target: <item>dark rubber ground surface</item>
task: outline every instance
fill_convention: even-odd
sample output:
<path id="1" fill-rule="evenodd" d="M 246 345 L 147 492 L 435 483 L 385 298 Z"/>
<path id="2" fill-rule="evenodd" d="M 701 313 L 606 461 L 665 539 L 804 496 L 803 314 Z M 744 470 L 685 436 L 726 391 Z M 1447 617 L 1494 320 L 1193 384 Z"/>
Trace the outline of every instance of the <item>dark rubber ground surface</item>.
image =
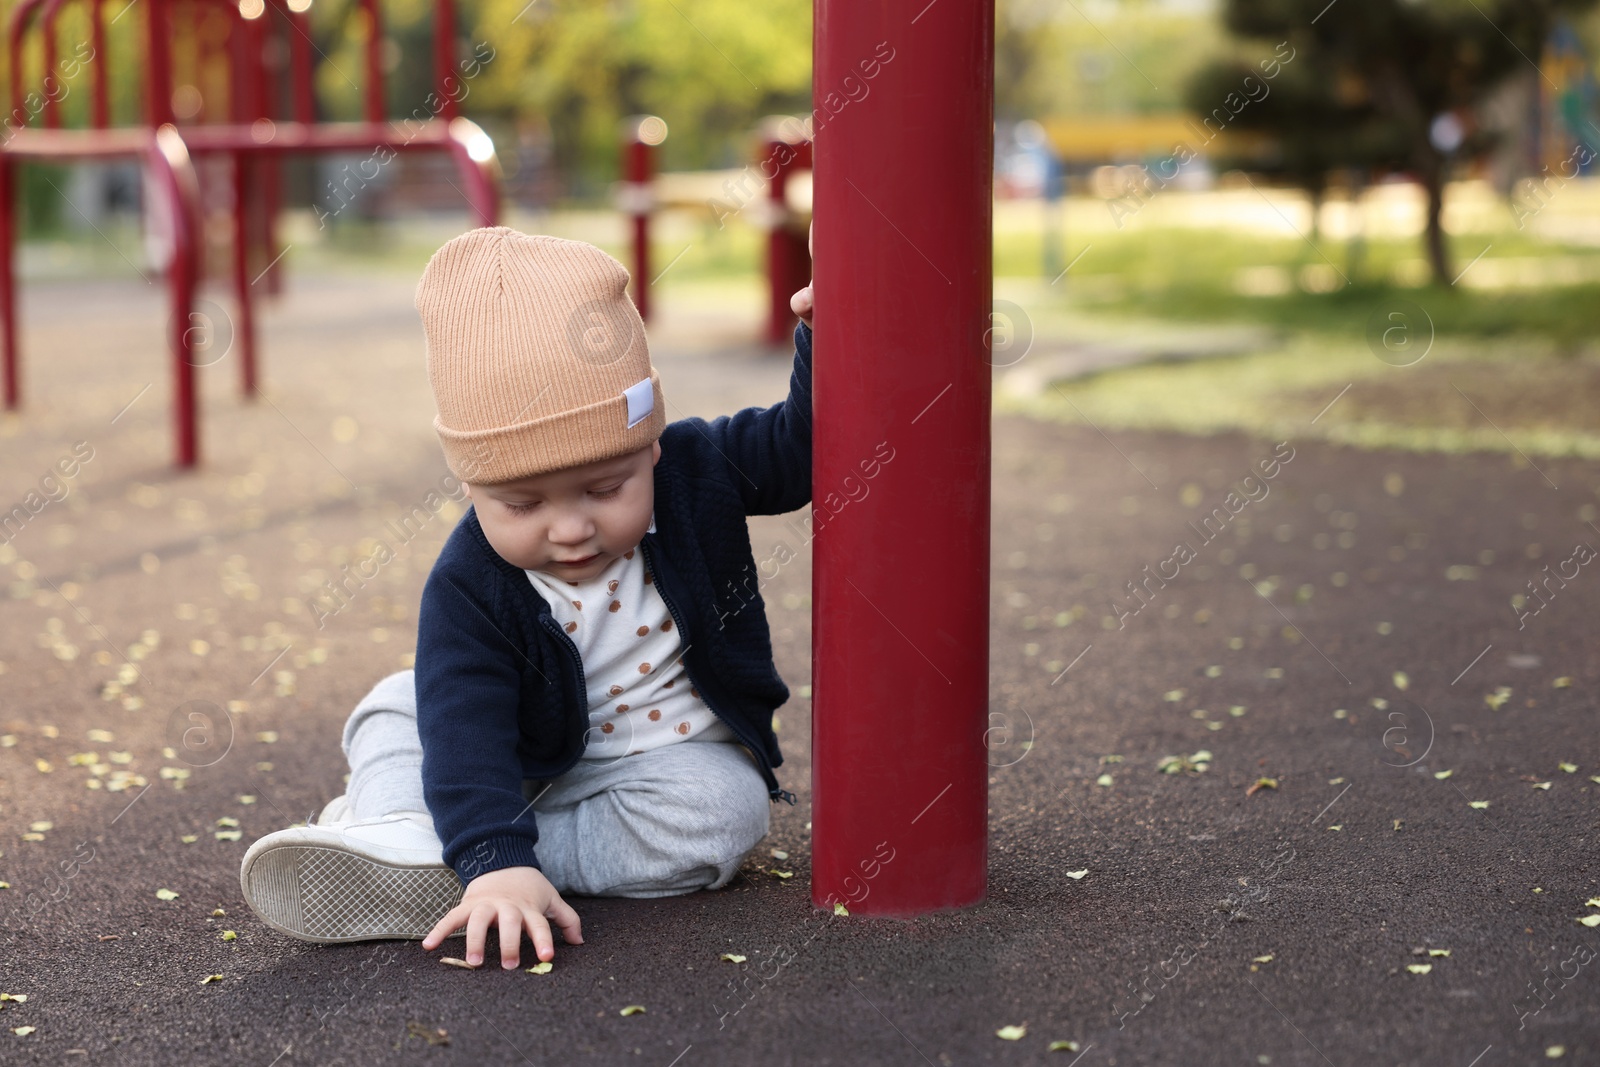
<path id="1" fill-rule="evenodd" d="M 575 898 L 587 943 L 558 947 L 552 974 L 450 969 L 413 941 L 324 948 L 287 940 L 258 923 L 238 895 L 238 861 L 249 840 L 311 814 L 340 788 L 339 725 L 360 694 L 410 650 L 419 585 L 450 522 L 439 517 L 325 629 L 283 602 L 304 599 L 442 474 L 417 352 L 398 327 L 349 367 L 330 360 L 410 296 L 393 285 L 377 295 L 334 294 L 352 312 L 301 311 L 315 326 L 276 321 L 266 405 L 240 406 L 226 372 L 208 377 L 208 470 L 182 478 L 165 471 L 164 368 L 148 351 L 136 367 L 113 362 L 122 330 L 160 330 L 146 292 L 118 288 L 99 306 L 118 326 L 32 356 L 35 407 L 4 424 L 6 501 L 19 498 L 79 438 L 98 448 L 76 490 L 32 520 L 5 560 L 0 695 L 0 849 L 0 991 L 29 997 L 0 1003 L 0 1062 L 143 1064 L 1072 1064 L 1479 1065 L 1600 1062 L 1600 932 L 1576 922 L 1600 890 L 1596 869 L 1600 577 L 1586 564 L 1520 629 L 1510 598 L 1590 544 L 1600 469 L 1573 461 L 1364 453 L 1306 442 L 1208 546 L 1185 524 L 1208 513 L 1276 442 L 1112 433 L 1003 419 L 994 424 L 992 683 L 995 733 L 988 900 L 970 910 L 906 921 L 827 916 L 808 900 L 809 549 L 767 588 L 779 668 L 798 695 L 781 713 L 782 780 L 801 803 L 774 806 L 773 832 L 726 890 L 650 901 Z M 233 749 L 209 767 L 161 756 L 195 721 L 179 715 L 236 704 Z M 1120 628 L 1111 605 L 1185 539 L 1198 556 Z M 101 692 L 146 629 L 159 631 L 125 703 Z M 88 790 L 82 753 L 146 777 L 149 789 Z M 1205 749 L 1214 756 L 1203 774 L 1161 774 L 1160 760 Z M 752 522 L 756 552 L 790 534 L 778 518 Z M 218 818 L 238 819 L 242 841 L 216 840 Z M 122 419 L 108 420 L 148 381 L 159 384 Z M 361 425 L 353 441 L 331 421 L 348 410 Z"/>

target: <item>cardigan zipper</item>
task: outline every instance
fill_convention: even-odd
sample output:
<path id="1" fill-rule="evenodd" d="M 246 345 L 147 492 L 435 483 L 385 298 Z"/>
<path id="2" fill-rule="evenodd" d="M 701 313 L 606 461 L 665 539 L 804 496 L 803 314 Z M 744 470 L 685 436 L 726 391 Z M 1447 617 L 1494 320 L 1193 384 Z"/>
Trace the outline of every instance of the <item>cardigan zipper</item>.
<path id="1" fill-rule="evenodd" d="M 667 596 L 664 581 L 659 580 L 662 572 L 653 560 L 647 538 L 641 540 L 640 545 L 651 571 L 658 577 L 657 590 L 679 630 L 680 637 L 684 642 L 684 653 L 682 657 L 685 673 L 689 674 L 691 683 L 698 688 L 707 707 L 745 743 L 752 749 L 768 774 L 772 774 L 763 745 L 750 743 L 750 739 L 744 736 L 738 724 L 730 720 L 714 707 L 706 694 L 706 688 L 694 680 L 690 671 L 686 653 L 690 644 L 689 635 L 681 617 Z M 789 791 L 778 788 L 768 792 L 771 799 L 785 798 L 792 806 L 796 803 L 795 795 Z"/>

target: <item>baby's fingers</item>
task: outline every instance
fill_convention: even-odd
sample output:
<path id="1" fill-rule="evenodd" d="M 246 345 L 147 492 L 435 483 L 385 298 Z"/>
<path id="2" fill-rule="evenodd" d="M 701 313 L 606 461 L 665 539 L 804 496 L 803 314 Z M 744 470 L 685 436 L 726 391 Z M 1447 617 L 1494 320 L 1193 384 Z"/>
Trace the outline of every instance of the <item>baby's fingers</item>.
<path id="1" fill-rule="evenodd" d="M 544 963 L 552 960 L 554 956 L 553 938 L 549 925 L 544 916 L 535 911 L 524 911 L 525 925 L 530 938 L 534 944 L 536 958 Z"/>
<path id="2" fill-rule="evenodd" d="M 498 914 L 498 927 L 503 969 L 514 969 L 519 965 L 524 919 L 522 912 L 511 903 L 501 903 Z"/>
<path id="3" fill-rule="evenodd" d="M 466 962 L 476 967 L 483 962 L 483 952 L 487 928 L 496 918 L 496 910 L 491 906 L 479 903 L 468 917 Z"/>
<path id="4" fill-rule="evenodd" d="M 468 914 L 468 905 L 459 904 L 438 921 L 422 941 L 422 947 L 426 950 L 430 951 L 437 947 L 455 930 L 459 927 Z"/>
<path id="5" fill-rule="evenodd" d="M 581 921 L 577 912 L 560 897 L 556 897 L 551 903 L 548 914 L 562 931 L 565 941 L 570 944 L 582 943 Z"/>

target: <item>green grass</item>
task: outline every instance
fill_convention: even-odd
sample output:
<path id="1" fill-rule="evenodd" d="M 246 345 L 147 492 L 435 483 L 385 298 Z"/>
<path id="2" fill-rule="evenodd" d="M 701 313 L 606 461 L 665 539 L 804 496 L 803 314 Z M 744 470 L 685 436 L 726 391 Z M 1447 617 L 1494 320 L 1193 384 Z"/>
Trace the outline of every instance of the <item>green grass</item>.
<path id="1" fill-rule="evenodd" d="M 1395 283 L 1417 267 L 1418 241 L 1370 241 L 1356 269 L 1341 246 L 1212 230 L 1173 228 L 1089 234 L 1070 246 L 1070 255 L 1091 246 L 1067 278 L 1055 286 L 1039 279 L 1039 241 L 1032 233 L 997 235 L 996 270 L 1030 277 L 997 278 L 997 293 L 1012 296 L 1032 317 L 1041 348 L 1068 338 L 1196 323 L 1260 325 L 1278 339 L 1254 353 L 1178 364 L 1144 364 L 1056 385 L 1031 398 L 997 394 L 999 408 L 1062 422 L 1200 434 L 1238 432 L 1274 439 L 1318 438 L 1363 447 L 1416 450 L 1501 452 L 1600 458 L 1600 436 L 1591 412 L 1600 388 L 1600 283 L 1497 290 Z M 1600 261 L 1600 250 L 1546 242 L 1510 231 L 1455 239 L 1451 244 L 1457 271 L 1490 246 L 1474 271 L 1490 260 L 1553 257 L 1590 264 Z M 1372 335 L 1381 331 L 1390 312 L 1409 308 L 1414 327 L 1434 338 L 1424 359 L 1403 368 L 1381 358 Z M 1247 296 L 1234 289 L 1242 270 L 1268 268 L 1292 283 L 1308 265 L 1326 281 L 1330 264 L 1353 282 L 1326 293 L 1294 288 L 1277 295 Z"/>
<path id="2" fill-rule="evenodd" d="M 1423 306 L 1440 335 L 1495 337 L 1529 334 L 1551 338 L 1567 348 L 1600 336 L 1600 283 L 1500 291 L 1433 285 L 1415 287 L 1398 285 L 1392 278 L 1421 256 L 1417 240 L 1369 241 L 1357 267 L 1339 242 L 1322 241 L 1320 251 L 1301 239 L 1278 239 L 1188 228 L 1124 232 L 1069 244 L 1074 255 L 1086 242 L 1092 247 L 1058 286 L 1060 302 L 1081 311 L 1190 321 L 1254 323 L 1299 332 L 1362 336 L 1368 319 L 1406 301 Z M 1562 256 L 1600 260 L 1600 249 L 1548 244 L 1511 231 L 1488 238 L 1457 238 L 1451 242 L 1455 268 L 1462 271 L 1490 243 L 1483 260 Z M 1282 268 L 1293 274 L 1303 267 L 1341 272 L 1351 281 L 1328 293 L 1316 293 L 1297 288 L 1281 295 L 1245 296 L 1232 287 L 1241 269 Z M 1039 276 L 1041 251 L 1036 234 L 1002 234 L 996 236 L 996 275 Z"/>

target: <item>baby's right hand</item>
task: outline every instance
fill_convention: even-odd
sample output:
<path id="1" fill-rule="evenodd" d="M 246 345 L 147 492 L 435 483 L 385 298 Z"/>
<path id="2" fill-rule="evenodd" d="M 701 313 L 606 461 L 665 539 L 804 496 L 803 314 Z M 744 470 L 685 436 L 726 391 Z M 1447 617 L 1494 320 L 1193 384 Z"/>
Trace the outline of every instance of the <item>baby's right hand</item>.
<path id="1" fill-rule="evenodd" d="M 546 917 L 554 919 L 568 944 L 582 943 L 580 916 L 561 897 L 540 870 L 529 866 L 501 868 L 478 876 L 468 884 L 459 904 L 443 917 L 421 943 L 425 951 L 435 948 L 453 931 L 466 922 L 467 962 L 477 967 L 482 962 L 486 931 L 498 919 L 502 966 L 507 969 L 519 967 L 522 932 L 525 927 L 542 962 L 554 957 L 553 938 Z"/>

